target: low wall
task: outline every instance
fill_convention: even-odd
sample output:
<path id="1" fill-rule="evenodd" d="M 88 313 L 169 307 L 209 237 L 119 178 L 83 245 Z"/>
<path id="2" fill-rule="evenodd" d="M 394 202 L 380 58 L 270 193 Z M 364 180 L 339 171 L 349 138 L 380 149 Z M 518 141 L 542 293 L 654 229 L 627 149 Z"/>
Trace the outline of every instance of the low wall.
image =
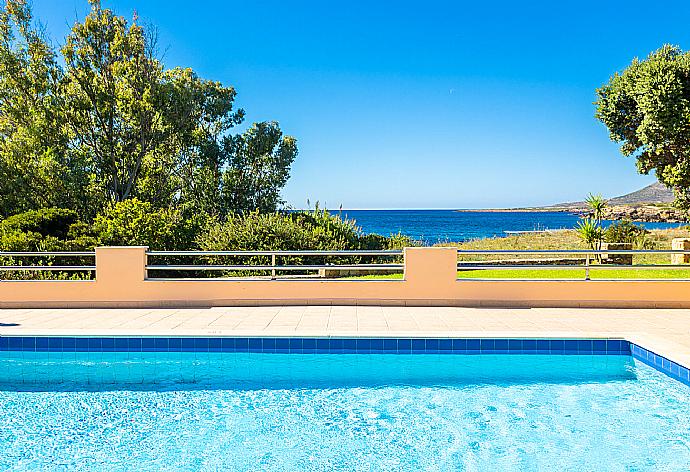
<path id="1" fill-rule="evenodd" d="M 593 281 L 457 280 L 457 251 L 453 248 L 409 248 L 405 250 L 404 280 L 368 280 L 298 279 L 272 280 L 262 279 L 164 280 L 146 279 L 146 247 L 103 247 L 96 249 L 96 279 L 89 281 L 0 281 L 0 307 L 134 307 L 197 306 L 341 304 L 435 306 L 609 307 L 690 307 L 690 281 Z"/>

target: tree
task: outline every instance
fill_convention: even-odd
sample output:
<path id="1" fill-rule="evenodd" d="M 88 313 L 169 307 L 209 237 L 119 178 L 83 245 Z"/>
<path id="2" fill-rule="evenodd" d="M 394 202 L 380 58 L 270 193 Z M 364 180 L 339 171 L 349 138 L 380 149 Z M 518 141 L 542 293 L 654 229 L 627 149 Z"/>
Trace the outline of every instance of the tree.
<path id="1" fill-rule="evenodd" d="M 612 140 L 621 144 L 622 155 L 636 157 L 638 171 L 645 174 L 654 171 L 659 181 L 674 190 L 677 205 L 687 211 L 690 207 L 690 54 L 674 46 L 666 45 L 651 54 L 644 60 L 635 59 L 625 70 L 612 76 L 607 84 L 597 90 L 598 95 L 596 117 L 607 126 Z"/>
<path id="2" fill-rule="evenodd" d="M 576 226 L 576 231 L 579 237 L 595 251 L 601 250 L 605 232 L 602 226 L 602 221 L 607 202 L 600 194 L 595 195 L 591 193 L 586 197 L 585 202 L 590 210 L 590 216 L 581 219 Z M 597 254 L 595 259 L 600 260 L 600 255 Z"/>
<path id="3" fill-rule="evenodd" d="M 38 208 L 56 206 L 80 207 L 82 192 L 78 189 L 81 172 L 81 164 L 68 159 L 66 153 L 67 142 L 63 127 L 63 120 L 57 86 L 62 76 L 55 53 L 40 30 L 34 26 L 31 11 L 25 0 L 9 0 L 0 12 L 0 217 Z"/>
<path id="4" fill-rule="evenodd" d="M 226 213 L 235 211 L 256 210 L 262 212 L 274 211 L 282 203 L 279 192 L 287 182 L 291 165 L 297 154 L 296 140 L 291 137 L 284 137 L 277 123 L 273 121 L 255 124 L 243 134 L 225 139 L 224 149 L 229 157 L 228 165 L 222 176 L 222 198 Z"/>
<path id="5" fill-rule="evenodd" d="M 231 212 L 274 211 L 281 203 L 279 195 L 289 176 L 289 168 L 297 153 L 296 139 L 283 135 L 277 122 L 255 123 L 244 133 L 232 136 L 233 128 L 243 122 L 244 110 L 234 108 L 235 88 L 200 78 L 191 68 L 166 69 L 157 54 L 155 34 L 140 25 L 136 16 L 130 21 L 101 6 L 100 0 L 89 0 L 91 12 L 73 27 L 58 55 L 34 25 L 26 0 L 9 0 L 0 12 L 0 217 L 20 211 L 54 206 L 77 209 L 82 217 L 93 217 L 116 204 L 134 198 L 150 204 L 152 209 L 182 208 L 185 212 L 204 213 L 224 218 Z"/>
<path id="6" fill-rule="evenodd" d="M 101 188 L 107 202 L 119 202 L 136 195 L 136 184 L 145 160 L 155 158 L 158 144 L 164 139 L 163 118 L 157 102 L 162 66 L 154 56 L 154 41 L 135 20 L 131 25 L 108 9 L 102 9 L 98 0 L 91 0 L 92 10 L 82 23 L 75 24 L 62 50 L 66 66 L 61 92 L 65 100 L 66 120 L 73 139 L 71 143 L 76 153 L 85 155 L 91 164 L 96 178 L 93 183 Z"/>

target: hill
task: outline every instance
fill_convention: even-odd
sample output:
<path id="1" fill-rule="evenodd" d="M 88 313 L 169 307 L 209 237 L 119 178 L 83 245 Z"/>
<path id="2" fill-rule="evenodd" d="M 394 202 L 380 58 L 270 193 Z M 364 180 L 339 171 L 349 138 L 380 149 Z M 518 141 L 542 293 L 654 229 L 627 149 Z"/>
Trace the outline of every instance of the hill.
<path id="1" fill-rule="evenodd" d="M 608 199 L 608 206 L 641 206 L 650 205 L 669 204 L 674 201 L 674 196 L 673 191 L 659 182 L 654 183 L 639 190 L 620 196 Z M 585 211 L 588 207 L 583 200 L 578 202 L 568 202 L 537 208 L 546 211 Z"/>

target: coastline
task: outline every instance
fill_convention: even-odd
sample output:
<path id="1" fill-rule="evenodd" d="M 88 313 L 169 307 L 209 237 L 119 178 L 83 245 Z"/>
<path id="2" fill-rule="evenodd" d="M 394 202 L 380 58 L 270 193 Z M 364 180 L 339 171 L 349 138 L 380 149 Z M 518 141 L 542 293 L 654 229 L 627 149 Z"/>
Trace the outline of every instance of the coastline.
<path id="1" fill-rule="evenodd" d="M 667 205 L 662 206 L 650 205 L 618 205 L 607 207 L 604 211 L 603 218 L 607 220 L 626 220 L 634 222 L 654 222 L 677 223 L 688 223 L 690 219 L 687 214 Z M 567 213 L 585 217 L 590 213 L 589 209 L 583 206 L 574 206 L 570 207 L 539 207 L 517 208 L 492 209 L 470 210 L 466 209 L 456 210 L 455 211 L 466 213 L 476 212 L 497 213 Z"/>

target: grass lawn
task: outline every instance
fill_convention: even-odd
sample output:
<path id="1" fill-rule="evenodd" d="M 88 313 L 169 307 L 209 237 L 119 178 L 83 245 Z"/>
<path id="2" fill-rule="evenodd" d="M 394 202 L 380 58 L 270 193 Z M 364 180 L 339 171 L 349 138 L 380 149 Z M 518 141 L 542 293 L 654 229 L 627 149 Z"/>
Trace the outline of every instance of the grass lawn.
<path id="1" fill-rule="evenodd" d="M 463 270 L 458 272 L 458 279 L 562 279 L 585 280 L 585 269 L 555 269 L 551 270 L 545 269 L 487 269 L 485 270 Z M 681 269 L 598 269 L 594 268 L 590 270 L 590 278 L 594 280 L 611 279 L 690 279 L 690 267 Z M 348 279 L 363 280 L 399 280 L 403 278 L 403 274 L 390 274 L 388 275 L 371 275 L 356 277 L 348 277 Z"/>
<path id="2" fill-rule="evenodd" d="M 580 240 L 575 231 L 568 230 L 548 233 L 531 233 L 502 237 L 481 239 L 460 243 L 441 244 L 438 246 L 451 246 L 463 250 L 559 250 L 564 248 L 573 249 L 587 249 L 586 245 Z M 549 269 L 531 268 L 529 269 L 502 269 L 464 270 L 458 271 L 458 279 L 564 279 L 585 280 L 585 269 Z M 591 268 L 590 279 L 690 279 L 690 264 L 687 268 L 679 269 L 630 269 L 626 268 L 614 269 L 603 269 Z M 651 249 L 670 249 L 672 238 L 690 237 L 690 231 L 684 228 L 665 230 L 651 230 L 647 236 L 644 247 Z M 460 255 L 462 261 L 477 261 L 538 258 L 543 257 L 549 258 L 559 257 L 555 255 L 481 255 Z M 637 265 L 658 264 L 670 264 L 670 255 L 650 254 L 634 255 L 633 263 Z M 363 280 L 390 279 L 401 279 L 403 274 L 388 274 L 357 277 L 350 278 Z"/>

